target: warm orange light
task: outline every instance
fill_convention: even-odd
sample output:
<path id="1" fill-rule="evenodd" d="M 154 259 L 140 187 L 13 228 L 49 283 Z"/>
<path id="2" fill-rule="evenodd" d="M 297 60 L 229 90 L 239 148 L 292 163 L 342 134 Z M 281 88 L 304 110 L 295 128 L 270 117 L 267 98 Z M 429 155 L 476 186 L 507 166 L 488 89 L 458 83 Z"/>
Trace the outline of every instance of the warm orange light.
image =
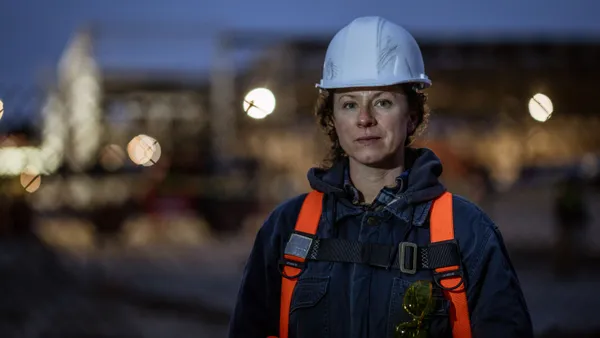
<path id="1" fill-rule="evenodd" d="M 127 147 L 127 151 L 129 156 L 133 163 L 139 165 L 150 166 L 156 163 L 160 157 L 161 154 L 160 145 L 157 140 L 147 135 L 141 134 L 134 137 L 129 143 Z"/>
<path id="2" fill-rule="evenodd" d="M 23 187 L 27 192 L 32 193 L 38 190 L 41 184 L 41 176 L 38 170 L 33 167 L 29 166 L 22 171 L 20 178 L 20 182 Z"/>

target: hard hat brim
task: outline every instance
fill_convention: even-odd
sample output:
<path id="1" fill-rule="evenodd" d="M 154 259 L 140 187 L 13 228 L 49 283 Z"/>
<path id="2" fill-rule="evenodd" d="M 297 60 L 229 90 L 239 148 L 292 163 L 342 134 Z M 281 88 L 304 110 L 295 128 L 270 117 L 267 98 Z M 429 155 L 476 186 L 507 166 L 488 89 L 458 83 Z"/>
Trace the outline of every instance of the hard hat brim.
<path id="1" fill-rule="evenodd" d="M 428 78 L 415 78 L 413 79 L 408 79 L 401 81 L 394 80 L 386 81 L 376 80 L 378 81 L 368 81 L 344 82 L 326 81 L 322 80 L 316 84 L 316 88 L 327 90 L 334 89 L 340 89 L 364 87 L 381 87 L 394 85 L 401 84 L 414 84 L 420 87 L 418 89 L 425 89 L 431 87 L 432 83 Z"/>

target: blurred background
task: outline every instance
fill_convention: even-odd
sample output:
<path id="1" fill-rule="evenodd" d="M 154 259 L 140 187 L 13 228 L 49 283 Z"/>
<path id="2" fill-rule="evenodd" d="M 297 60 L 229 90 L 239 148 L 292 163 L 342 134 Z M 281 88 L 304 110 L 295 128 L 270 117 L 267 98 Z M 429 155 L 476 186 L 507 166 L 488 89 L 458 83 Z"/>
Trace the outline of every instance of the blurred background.
<path id="1" fill-rule="evenodd" d="M 433 119 L 417 145 L 432 148 L 444 162 L 443 182 L 452 190 L 478 203 L 498 223 L 519 274 L 538 337 L 599 337 L 600 275 L 600 112 L 596 101 L 600 63 L 600 3 L 589 0 L 430 1 L 426 2 L 364 1 L 170 1 L 3 1 L 0 9 L 0 337 L 224 337 L 244 264 L 258 228 L 269 212 L 283 200 L 309 190 L 305 173 L 324 157 L 327 146 L 311 115 L 325 51 L 332 34 L 359 15 L 381 15 L 406 27 L 419 41 L 433 86 L 428 91 Z"/>

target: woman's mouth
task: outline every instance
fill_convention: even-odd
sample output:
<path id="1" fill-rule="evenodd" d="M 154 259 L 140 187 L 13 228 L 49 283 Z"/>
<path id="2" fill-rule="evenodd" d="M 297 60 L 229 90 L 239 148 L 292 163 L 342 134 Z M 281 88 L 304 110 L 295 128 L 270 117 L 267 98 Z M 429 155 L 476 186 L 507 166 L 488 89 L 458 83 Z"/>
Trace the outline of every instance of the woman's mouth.
<path id="1" fill-rule="evenodd" d="M 375 143 L 382 139 L 381 138 L 376 136 L 364 136 L 359 138 L 358 139 L 357 137 L 356 142 L 362 145 L 370 145 Z"/>

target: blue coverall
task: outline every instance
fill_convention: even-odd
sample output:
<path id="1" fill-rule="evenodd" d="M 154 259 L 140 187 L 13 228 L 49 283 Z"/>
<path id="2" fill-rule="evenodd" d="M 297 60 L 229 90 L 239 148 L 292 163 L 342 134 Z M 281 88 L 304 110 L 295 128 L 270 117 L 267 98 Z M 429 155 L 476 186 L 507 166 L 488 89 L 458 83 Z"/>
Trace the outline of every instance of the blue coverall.
<path id="1" fill-rule="evenodd" d="M 410 319 L 402 306 L 402 296 L 409 285 L 416 280 L 431 279 L 431 271 L 420 271 L 414 275 L 404 274 L 396 269 L 384 269 L 361 264 L 315 261 L 310 261 L 297 283 L 290 309 L 290 338 L 374 338 L 393 337 L 395 325 Z M 323 212 L 317 234 L 320 238 L 340 238 L 363 242 L 395 245 L 403 241 L 412 241 L 423 247 L 429 243 L 428 217 L 433 200 L 446 190 L 439 180 L 443 168 L 439 159 L 430 149 L 407 149 L 408 171 L 397 179 L 397 189 L 383 188 L 373 205 L 368 206 L 360 205 L 348 190 L 348 161 L 341 162 L 328 169 L 312 168 L 307 175 L 312 188 L 325 194 Z M 463 262 L 473 337 L 533 337 L 531 320 L 517 276 L 508 255 L 499 230 L 486 214 L 474 204 L 454 194 L 453 205 L 455 237 L 458 241 Z M 277 265 L 282 252 L 293 229 L 305 194 L 283 202 L 269 216 L 259 231 L 245 269 L 235 309 L 230 324 L 229 338 L 264 338 L 268 336 L 278 336 L 281 280 Z M 451 337 L 448 301 L 439 301 L 429 324 L 429 337 Z"/>

